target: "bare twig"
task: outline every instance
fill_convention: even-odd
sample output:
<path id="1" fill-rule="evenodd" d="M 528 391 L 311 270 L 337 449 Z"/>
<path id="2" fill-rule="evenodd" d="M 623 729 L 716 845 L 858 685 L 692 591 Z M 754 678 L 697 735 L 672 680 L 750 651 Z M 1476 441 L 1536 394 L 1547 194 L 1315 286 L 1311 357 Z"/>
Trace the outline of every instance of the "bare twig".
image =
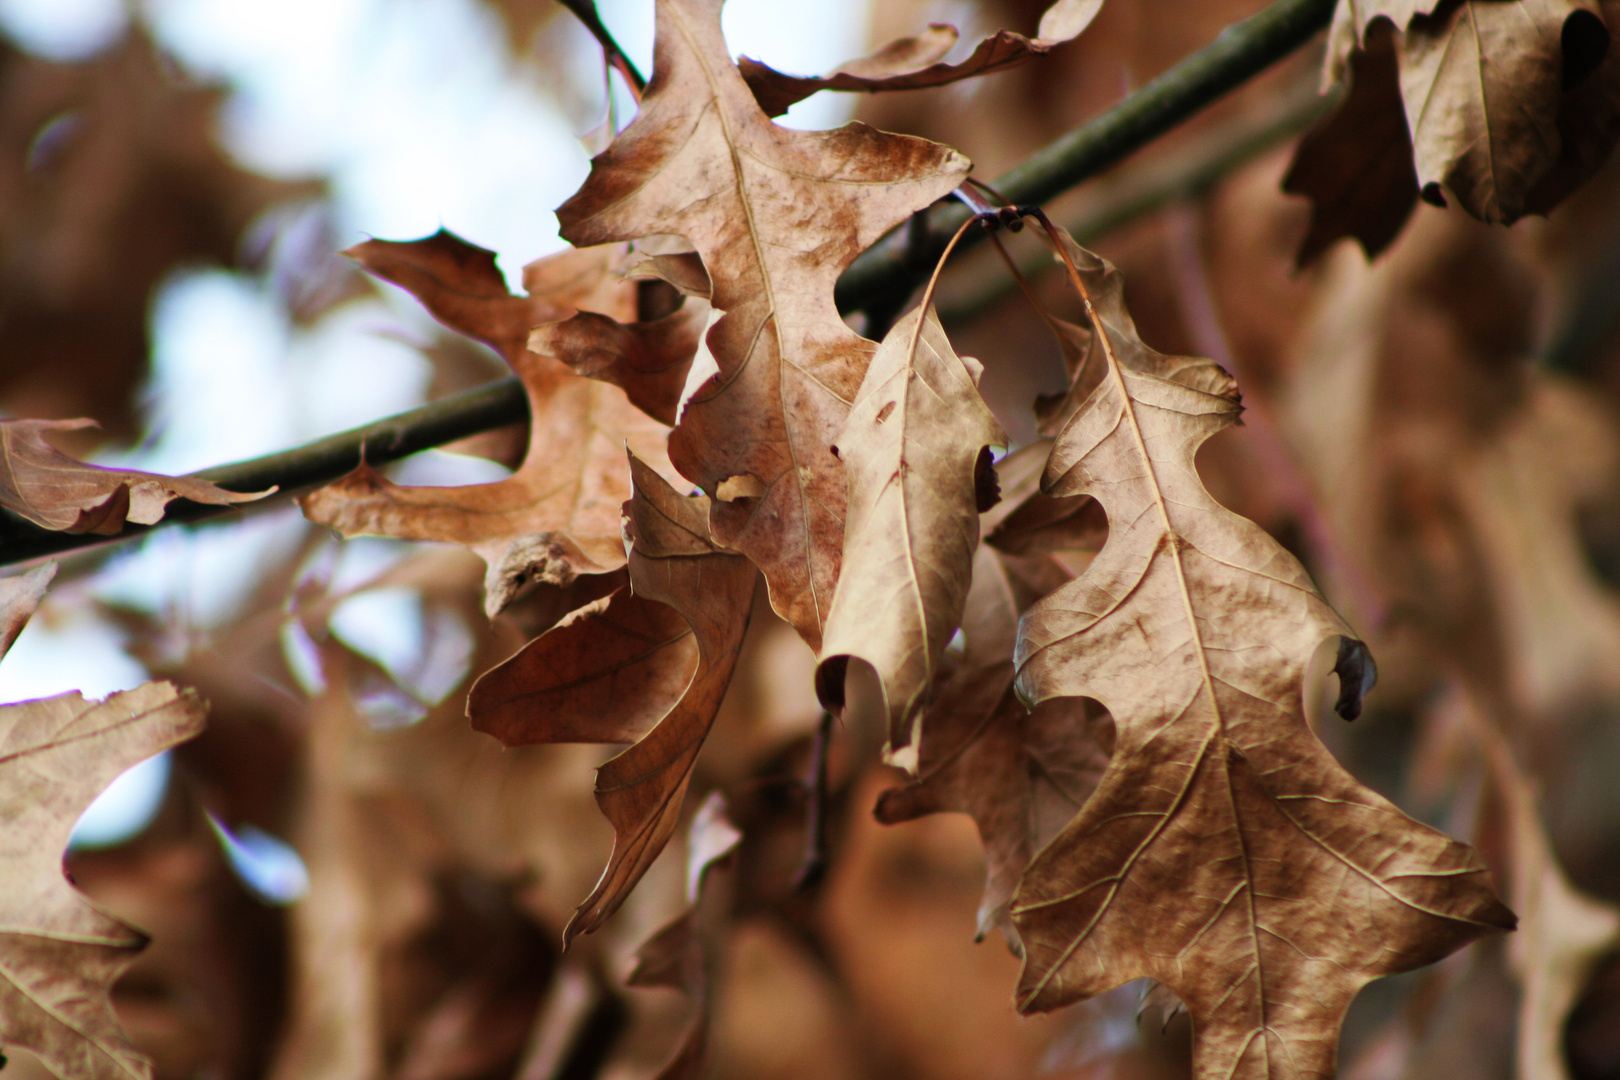
<path id="1" fill-rule="evenodd" d="M 1071 130 L 995 181 L 994 187 L 1012 203 L 1041 203 L 1110 167 L 1291 52 L 1328 23 L 1336 0 L 1277 0 L 1270 7 L 1221 33 L 1220 37 L 1099 116 Z M 276 484 L 284 495 L 332 481 L 357 465 L 364 445 L 367 461 L 381 463 L 523 419 L 525 402 L 518 380 L 508 379 L 282 453 L 197 473 L 233 490 L 259 490 Z M 900 228 L 863 254 L 840 279 L 836 294 L 841 312 L 862 310 L 875 317 L 898 309 L 927 275 L 939 255 L 918 249 L 945 242 L 973 212 L 954 202 L 937 206 L 914 229 Z M 0 516 L 0 566 L 105 542 L 103 537 L 47 532 L 9 515 Z M 567 4 L 624 64 L 627 81 L 641 78 L 607 33 L 589 0 L 567 0 Z M 219 510 L 176 501 L 159 525 L 196 521 L 219 514 Z M 135 527 L 112 540 L 142 535 L 147 528 Z M 963 239 L 970 244 L 980 233 L 971 230 Z"/>
<path id="2" fill-rule="evenodd" d="M 823 711 L 814 737 L 810 770 L 805 782 L 807 794 L 805 856 L 794 882 L 796 889 L 803 890 L 813 889 L 825 875 L 828 859 L 826 821 L 829 801 L 827 760 L 829 744 L 833 733 L 833 717 L 831 712 Z"/>
<path id="3" fill-rule="evenodd" d="M 591 33 L 602 47 L 607 60 L 623 76 L 638 101 L 646 86 L 646 81 L 635 65 L 622 50 L 601 19 L 593 0 L 558 0 L 562 5 L 572 12 Z"/>

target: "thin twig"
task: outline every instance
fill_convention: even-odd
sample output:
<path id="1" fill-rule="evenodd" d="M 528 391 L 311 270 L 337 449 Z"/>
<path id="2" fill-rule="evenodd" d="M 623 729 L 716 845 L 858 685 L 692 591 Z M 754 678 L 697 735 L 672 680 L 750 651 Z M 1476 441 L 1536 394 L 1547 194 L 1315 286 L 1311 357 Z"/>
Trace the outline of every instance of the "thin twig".
<path id="1" fill-rule="evenodd" d="M 1293 51 L 1329 23 L 1336 0 L 1278 0 L 1269 7 L 1224 31 L 1218 38 L 1097 117 L 1067 132 L 992 183 L 1010 203 L 1041 204 L 1117 163 Z M 892 232 L 859 257 L 840 278 L 835 295 L 841 312 L 900 306 L 922 279 L 912 268 L 917 255 L 908 253 L 904 230 Z M 952 201 L 931 210 L 928 234 L 942 239 L 951 235 L 972 211 Z"/>
<path id="2" fill-rule="evenodd" d="M 608 62 L 624 77 L 638 103 L 647 85 L 645 79 L 634 64 L 623 51 L 601 19 L 593 0 L 558 0 L 561 4 L 574 14 L 596 39 L 601 46 Z"/>
<path id="3" fill-rule="evenodd" d="M 1336 0 L 1277 0 L 1270 7 L 1225 31 L 1214 41 L 1094 119 L 1075 128 L 994 182 L 994 188 L 1014 203 L 1041 203 L 1110 167 L 1297 48 L 1328 23 Z M 522 387 L 514 377 L 282 453 L 199 472 L 232 490 L 260 490 L 276 484 L 284 495 L 332 481 L 357 465 L 364 445 L 366 459 L 377 464 L 524 419 L 525 403 Z M 938 257 L 923 260 L 907 241 L 908 232 L 922 244 L 942 244 L 973 214 L 965 205 L 956 203 L 939 205 L 913 231 L 903 226 L 864 253 L 839 280 L 836 293 L 840 312 L 898 310 Z M 0 566 L 144 534 L 150 527 L 131 527 L 114 538 L 48 532 L 7 513 L 0 513 Z M 564 0 L 613 55 L 625 60 L 624 76 L 633 84 L 641 78 L 601 23 L 590 0 Z M 226 511 L 177 501 L 157 526 L 202 520 Z M 963 240 L 970 243 L 980 234 L 971 231 Z"/>
<path id="4" fill-rule="evenodd" d="M 380 465 L 475 434 L 528 420 L 528 403 L 520 379 L 512 377 L 440 399 L 407 412 L 337 434 L 289 450 L 192 474 L 234 491 L 259 491 L 279 484 L 280 492 L 261 503 L 214 507 L 178 499 L 169 505 L 165 517 L 154 526 L 129 526 L 116 537 L 47 531 L 6 511 L 0 511 L 0 564 L 13 563 L 98 544 L 128 540 L 163 525 L 198 521 L 232 512 L 241 512 L 330 482 L 357 468 L 363 458 L 369 464 Z"/>
<path id="5" fill-rule="evenodd" d="M 824 877 L 828 864 L 827 821 L 829 796 L 828 785 L 828 751 L 833 731 L 833 717 L 831 712 L 823 710 L 813 741 L 810 769 L 805 781 L 807 795 L 805 856 L 793 883 L 798 890 L 812 890 Z"/>
<path id="6" fill-rule="evenodd" d="M 1169 156 L 1131 163 L 1098 180 L 1089 200 L 1065 220 L 1065 227 L 1083 247 L 1125 225 L 1178 202 L 1198 197 L 1227 175 L 1307 127 L 1336 104 L 1338 94 L 1318 95 L 1313 77 L 1281 96 L 1278 106 L 1257 114 L 1245 112 L 1203 133 Z M 971 285 L 954 287 L 943 281 L 937 303 L 941 320 L 948 325 L 969 322 L 1009 295 L 1017 284 L 1010 276 L 975 275 Z M 1031 247 L 1017 262 L 1019 271 L 1031 277 L 1055 264 L 1044 247 Z"/>

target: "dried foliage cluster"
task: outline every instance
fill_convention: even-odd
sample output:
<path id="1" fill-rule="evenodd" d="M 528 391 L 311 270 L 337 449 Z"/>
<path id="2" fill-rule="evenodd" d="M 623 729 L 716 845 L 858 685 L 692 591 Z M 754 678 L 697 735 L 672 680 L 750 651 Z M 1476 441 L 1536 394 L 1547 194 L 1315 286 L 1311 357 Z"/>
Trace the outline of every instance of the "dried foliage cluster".
<path id="1" fill-rule="evenodd" d="M 717 0 L 657 0 L 656 64 L 635 112 L 557 215 L 571 250 L 530 263 L 514 296 L 490 253 L 453 235 L 361 243 L 346 254 L 417 298 L 452 335 L 437 346 L 448 381 L 482 367 L 464 339 L 487 345 L 524 382 L 531 422 L 463 445 L 509 463 L 507 479 L 464 487 L 410 487 L 369 466 L 298 499 L 314 530 L 267 565 L 234 622 L 191 628 L 117 610 L 158 682 L 93 703 L 75 694 L 0 708 L 9 923 L 0 941 L 0 1042 L 60 1077 L 183 1076 L 430 1080 L 612 1076 L 911 1076 L 1350 1077 L 1615 1075 L 1620 1068 L 1615 788 L 1620 603 L 1598 573 L 1620 550 L 1620 348 L 1577 284 L 1616 281 L 1620 59 L 1607 30 L 1620 14 L 1589 0 L 1340 1 L 1327 41 L 1327 77 L 1349 88 L 1286 162 L 1264 155 L 1203 195 L 1110 239 L 1133 283 L 1051 220 L 1082 216 L 1086 192 L 1050 209 L 1001 207 L 949 141 L 1010 164 L 1038 136 L 1106 100 L 1084 60 L 1161 67 L 1185 49 L 1119 5 L 1059 0 L 1032 37 L 1002 29 L 953 62 L 958 31 L 939 25 L 815 78 L 730 59 Z M 52 173 L 0 190 L 10 266 L 80 250 L 91 149 L 165 132 L 128 174 L 183 158 L 207 209 L 237 233 L 271 188 L 222 164 L 200 123 L 125 125 L 92 89 L 86 129 Z M 45 441 L 84 421 L 0 421 L 0 506 L 40 527 L 107 536 L 160 520 L 169 501 L 255 502 L 201 480 L 91 467 Z M 954 192 L 978 212 L 968 227 L 1043 253 L 1021 297 L 950 301 L 1001 272 L 980 253 L 943 272 L 891 327 L 839 313 L 833 286 L 862 250 Z M 57 862 L 78 813 L 122 768 L 173 745 L 180 767 L 159 822 L 126 849 L 72 856 L 76 893 Z M 233 882 L 214 833 L 252 827 L 290 836 L 308 866 L 311 890 L 287 914 L 257 905 Z M 953 85 L 960 109 L 918 95 L 873 98 L 873 118 L 932 136 L 785 129 L 770 120 L 816 90 L 919 90 Z M 422 646 L 404 665 L 346 640 L 335 614 L 351 599 L 409 595 Z M 90 410 L 137 377 L 144 347 L 104 356 L 122 382 L 57 386 L 20 359 L 0 388 L 43 415 Z M 71 71 L 9 56 L 5 92 L 30 105 L 120 64 L 147 80 L 150 43 Z M 54 567 L 0 580 L 0 652 L 42 604 Z M 355 581 L 332 533 L 438 543 Z M 8 284 L 6 347 L 25 357 L 50 299 Z M 1582 344 L 1561 375 L 1531 364 L 1540 320 Z M 1307 74 L 1285 66 L 1222 107 L 1251 111 Z M 305 319 L 367 287 L 325 270 L 321 293 Z M 1374 979 L 1427 968 L 1374 998 L 1345 1026 L 1353 998 Z M 193 94 L 166 87 L 142 107 L 193 117 Z M 138 293 L 197 248 L 152 256 Z M 510 4 L 511 23 L 544 35 L 555 20 Z M 1218 26 L 1248 12 L 1223 2 L 1200 15 Z M 1549 223 L 1497 227 L 1570 200 Z M 93 274 L 70 303 L 101 305 Z"/>

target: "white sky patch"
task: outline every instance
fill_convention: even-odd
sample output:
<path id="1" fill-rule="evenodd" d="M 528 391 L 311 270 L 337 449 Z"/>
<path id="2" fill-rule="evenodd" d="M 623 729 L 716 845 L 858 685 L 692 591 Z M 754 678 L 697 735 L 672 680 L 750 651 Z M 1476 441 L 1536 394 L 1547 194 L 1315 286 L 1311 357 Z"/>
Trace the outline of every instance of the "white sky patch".
<path id="1" fill-rule="evenodd" d="M 298 902 L 308 893 L 310 882 L 306 864 L 290 844 L 251 825 L 245 825 L 233 832 L 210 813 L 209 820 L 229 863 L 240 879 L 252 892 L 267 903 L 280 906 Z"/>
<path id="2" fill-rule="evenodd" d="M 782 0 L 729 0 L 722 12 L 722 28 L 733 56 L 747 55 L 789 74 L 819 75 L 870 51 L 868 28 L 869 0 L 822 0 L 818 3 L 789 3 Z M 623 50 L 646 76 L 651 77 L 654 29 L 653 0 L 598 0 L 598 11 Z M 824 129 L 840 126 L 851 118 L 858 98 L 854 95 L 822 92 L 792 107 L 778 122 L 784 126 L 803 129 Z"/>
<path id="3" fill-rule="evenodd" d="M 118 845 L 134 838 L 148 826 L 161 807 L 171 771 L 170 753 L 165 751 L 128 769 L 113 781 L 88 807 L 75 825 L 69 841 L 69 848 L 98 848 Z"/>
<path id="4" fill-rule="evenodd" d="M 55 605 L 49 598 L 26 626 L 0 665 L 0 702 L 8 703 L 48 697 L 76 690 L 88 698 L 101 699 L 114 692 L 134 688 L 149 678 L 143 666 L 124 652 L 122 632 L 75 606 Z"/>
<path id="5" fill-rule="evenodd" d="M 0 0 L 0 30 L 31 52 L 54 60 L 71 61 L 86 58 L 118 39 L 129 24 L 124 0 Z"/>
<path id="6" fill-rule="evenodd" d="M 217 0 L 151 0 L 149 7 L 158 38 L 200 76 L 229 79 L 237 89 L 227 109 L 224 142 L 249 166 L 277 176 L 331 175 L 342 243 L 367 238 L 412 239 L 444 227 L 506 256 L 517 265 L 562 247 L 552 210 L 580 184 L 588 168 L 587 156 L 565 120 L 532 79 L 509 62 L 496 15 L 473 0 L 287 0 L 273 5 Z"/>

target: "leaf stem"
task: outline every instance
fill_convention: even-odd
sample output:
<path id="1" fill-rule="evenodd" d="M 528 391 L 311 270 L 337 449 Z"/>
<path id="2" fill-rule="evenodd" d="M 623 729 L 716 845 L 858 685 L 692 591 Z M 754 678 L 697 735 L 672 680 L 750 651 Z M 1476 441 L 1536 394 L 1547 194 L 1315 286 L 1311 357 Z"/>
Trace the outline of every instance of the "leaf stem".
<path id="1" fill-rule="evenodd" d="M 991 186 L 1013 204 L 1043 203 L 1117 163 L 1296 49 L 1329 23 L 1336 0 L 1278 0 L 1261 12 L 1226 29 L 1213 41 L 1095 118 L 1070 130 L 994 181 Z M 908 261 L 904 229 L 892 232 L 860 256 L 840 278 L 835 295 L 841 312 L 899 307 L 920 281 Z M 945 203 L 929 211 L 929 236 L 949 236 L 970 211 L 959 203 Z"/>

